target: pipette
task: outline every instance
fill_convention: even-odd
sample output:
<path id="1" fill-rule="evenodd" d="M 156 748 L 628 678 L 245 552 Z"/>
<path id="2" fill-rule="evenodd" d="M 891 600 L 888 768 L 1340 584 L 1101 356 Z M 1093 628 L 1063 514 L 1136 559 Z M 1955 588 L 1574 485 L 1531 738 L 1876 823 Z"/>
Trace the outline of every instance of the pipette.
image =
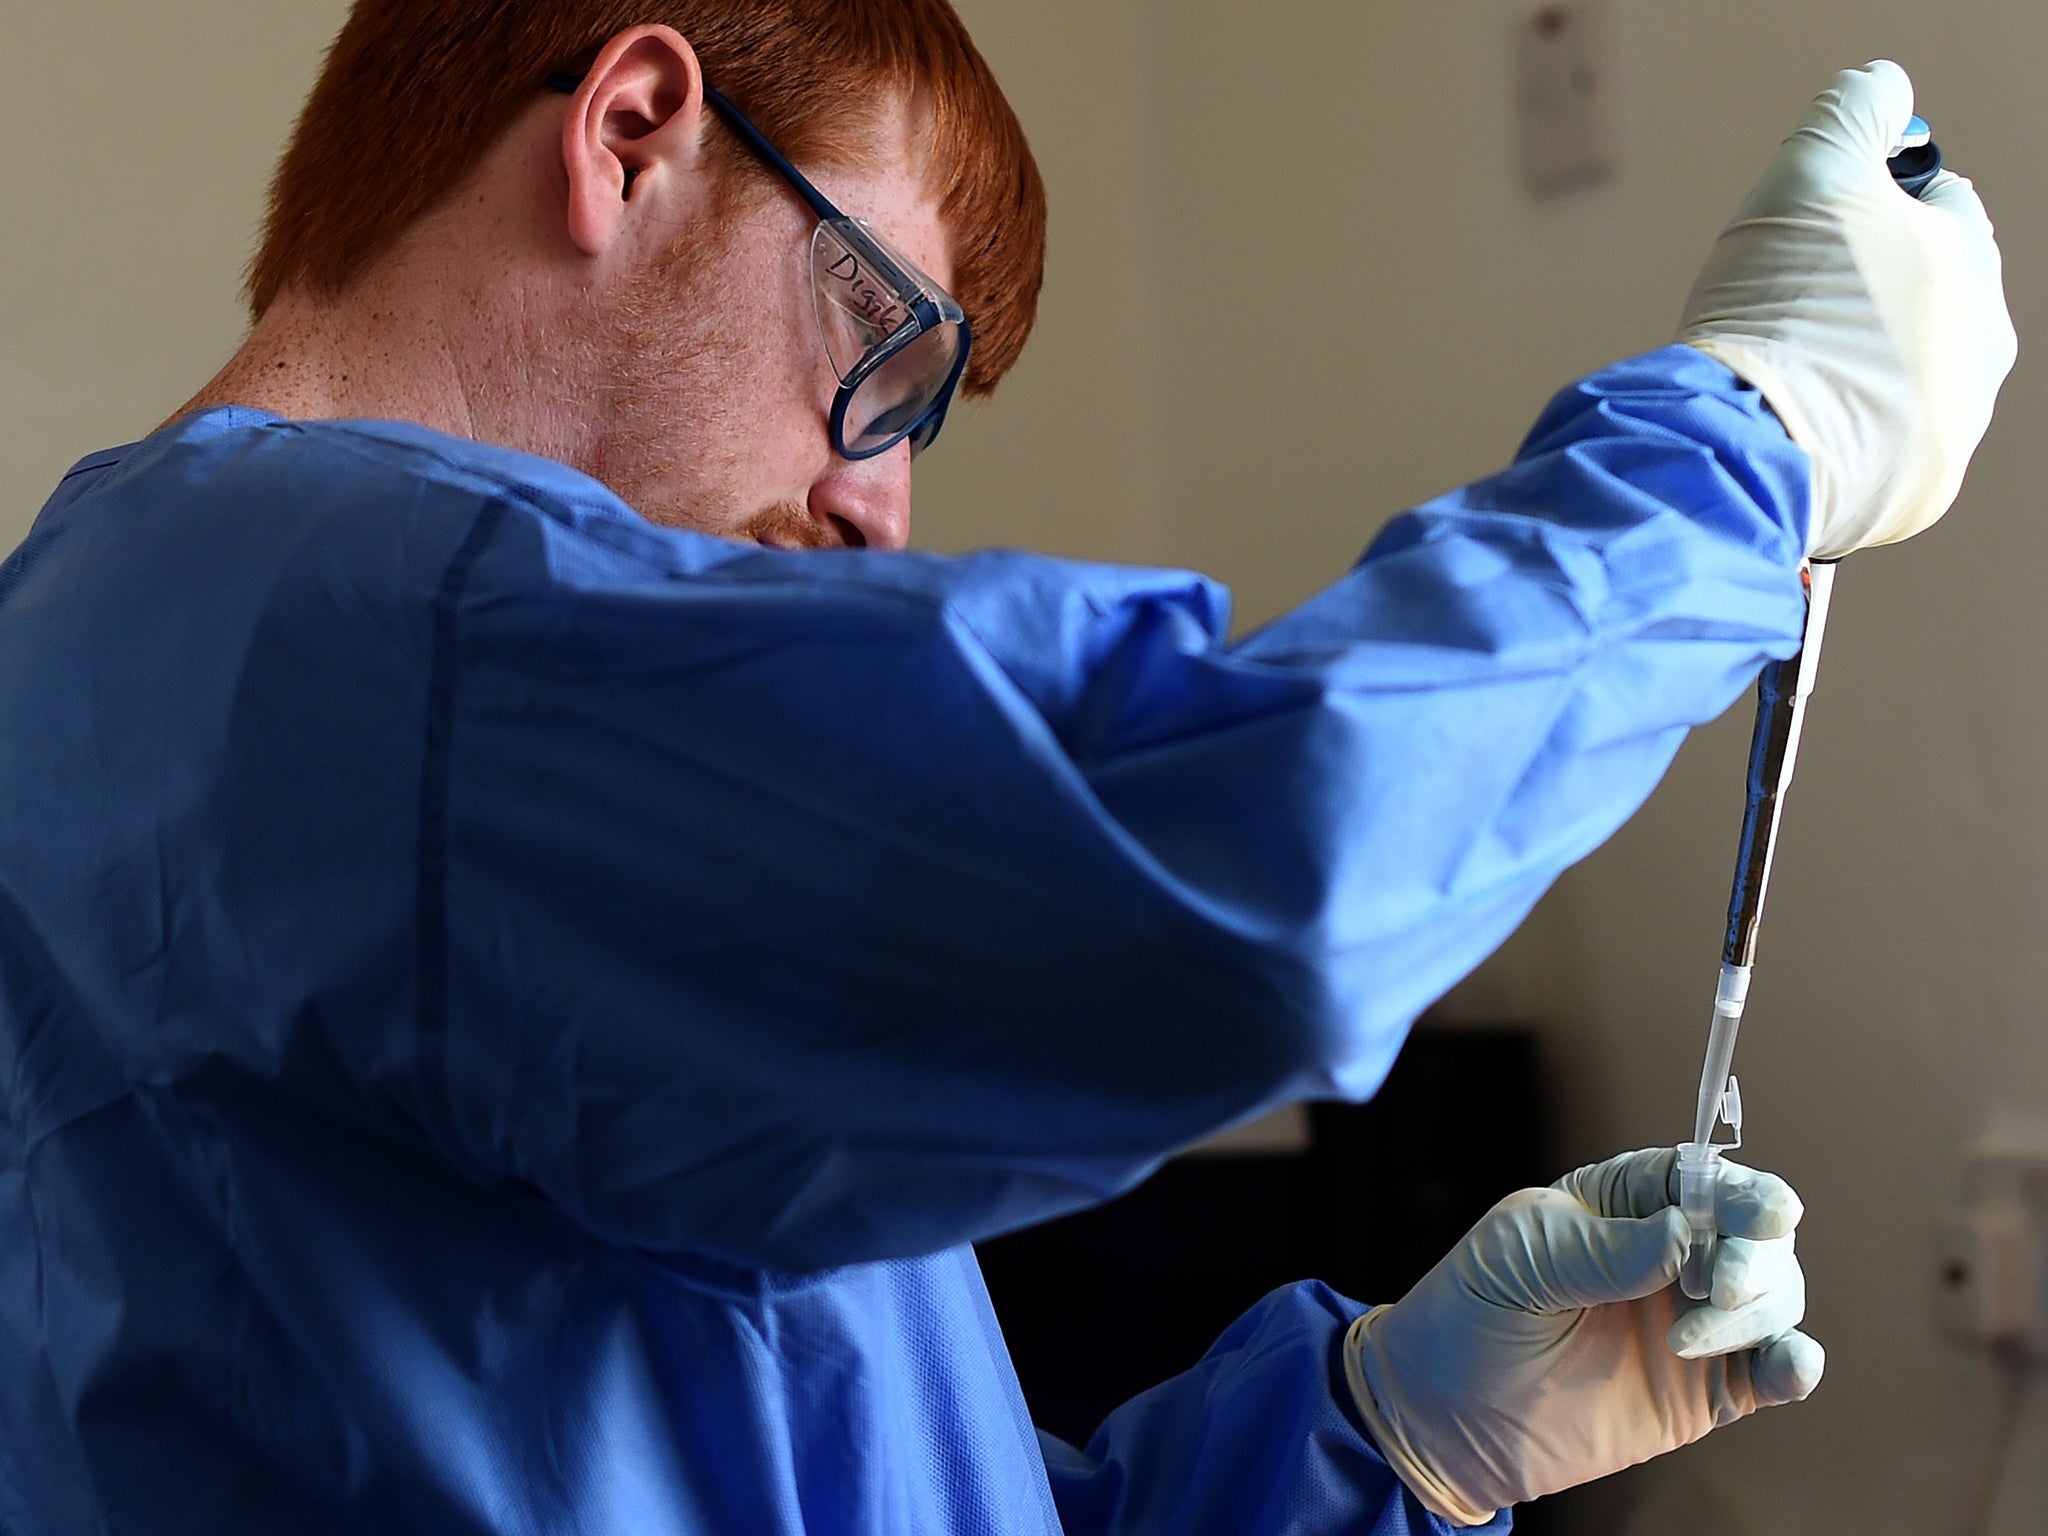
<path id="1" fill-rule="evenodd" d="M 1814 561 L 1802 573 L 1809 602 L 1802 648 L 1792 659 L 1767 665 L 1759 678 L 1757 715 L 1748 761 L 1744 815 L 1734 885 L 1706 1057 L 1699 1088 L 1692 1139 L 1679 1148 L 1680 1201 L 1692 1238 L 1681 1277 L 1681 1289 L 1693 1300 L 1708 1298 L 1718 1238 L 1714 1199 L 1722 1153 L 1742 1144 L 1742 1115 L 1739 1085 L 1732 1073 L 1733 1054 L 1749 991 L 1763 909 L 1784 802 L 1793 776 L 1806 708 L 1814 687 L 1833 585 L 1834 563 Z M 1717 1145 L 1713 1134 L 1721 1122 L 1733 1132 L 1734 1141 Z"/>
<path id="2" fill-rule="evenodd" d="M 1718 1236 L 1715 1203 L 1721 1154 L 1742 1144 L 1742 1110 L 1739 1086 L 1732 1072 L 1734 1050 L 1749 991 L 1764 903 L 1785 797 L 1792 780 L 1807 703 L 1814 688 L 1835 576 L 1834 562 L 1814 560 L 1802 572 L 1809 605 L 1801 651 L 1792 658 L 1766 666 L 1759 679 L 1757 716 L 1748 761 L 1744 816 L 1714 1012 L 1696 1106 L 1692 1140 L 1677 1148 L 1681 1206 L 1691 1238 L 1680 1285 L 1687 1298 L 1706 1301 L 1710 1293 Z M 1888 164 L 1895 181 L 1912 196 L 1921 196 L 1942 169 L 1942 157 L 1926 121 L 1915 116 Z M 1724 1122 L 1733 1134 L 1732 1142 L 1716 1144 L 1714 1131 Z"/>

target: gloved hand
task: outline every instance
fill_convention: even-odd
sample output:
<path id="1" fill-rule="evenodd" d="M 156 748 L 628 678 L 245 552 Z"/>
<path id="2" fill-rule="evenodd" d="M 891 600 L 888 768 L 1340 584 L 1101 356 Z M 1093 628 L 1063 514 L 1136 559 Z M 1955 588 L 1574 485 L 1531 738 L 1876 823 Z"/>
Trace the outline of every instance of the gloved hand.
<path id="1" fill-rule="evenodd" d="M 1899 66 L 1883 61 L 1843 73 L 1815 102 L 1717 244 L 1688 303 L 1679 339 L 1715 357 L 1761 391 L 1813 464 L 1813 514 L 1808 553 L 1829 558 L 1910 537 L 1937 521 L 1952 504 L 2017 354 L 1992 227 L 1970 181 L 1944 172 L 1917 202 L 1894 183 L 1885 162 L 1913 115 L 1913 85 Z"/>
<path id="2" fill-rule="evenodd" d="M 1570 1174 L 1548 1189 L 1523 1191 L 1502 1201 L 1400 1302 L 1368 1312 L 1347 1334 L 1344 1355 L 1348 1382 L 1375 1440 L 1401 1479 L 1430 1510 L 1457 1523 L 1483 1525 L 1500 1508 L 1601 1477 L 1682 1446 L 1761 1407 L 1804 1399 L 1818 1384 L 1826 1358 L 1819 1343 L 1793 1329 L 1803 1316 L 1806 1288 L 1792 1246 L 1803 1206 L 1784 1180 L 1725 1161 L 1716 1199 L 1720 1240 L 1709 1302 L 1690 1304 L 1675 1286 L 1687 1250 L 1689 1229 L 1677 1205 L 1676 1153 L 1663 1149 L 1632 1153 Z"/>

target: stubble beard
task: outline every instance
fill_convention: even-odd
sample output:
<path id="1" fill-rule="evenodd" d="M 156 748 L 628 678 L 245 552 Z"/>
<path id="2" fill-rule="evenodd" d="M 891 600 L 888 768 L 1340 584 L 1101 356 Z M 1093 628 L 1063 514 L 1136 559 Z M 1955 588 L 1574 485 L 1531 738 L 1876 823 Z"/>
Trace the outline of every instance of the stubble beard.
<path id="1" fill-rule="evenodd" d="M 680 234 L 661 261 L 597 304 L 591 320 L 603 384 L 603 428 L 585 468 L 651 521 L 665 526 L 787 548 L 826 549 L 839 541 L 798 501 L 751 509 L 718 488 L 743 482 L 737 471 L 748 450 L 748 408 L 732 381 L 742 376 L 751 327 L 729 281 L 726 242 L 717 227 Z M 694 472 L 679 475 L 677 458 L 687 455 Z"/>

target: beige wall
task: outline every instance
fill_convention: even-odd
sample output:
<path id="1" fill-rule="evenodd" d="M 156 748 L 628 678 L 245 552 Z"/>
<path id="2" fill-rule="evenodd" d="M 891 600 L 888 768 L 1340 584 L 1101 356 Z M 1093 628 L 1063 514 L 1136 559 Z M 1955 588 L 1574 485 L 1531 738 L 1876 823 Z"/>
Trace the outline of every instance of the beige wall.
<path id="1" fill-rule="evenodd" d="M 1085 556 L 1193 563 L 1233 582 L 1248 618 L 1267 616 L 1343 568 L 1389 512 L 1502 462 L 1551 389 L 1581 369 L 1663 341 L 1706 245 L 1785 125 L 1835 66 L 1885 52 L 1907 61 L 1953 157 L 1983 181 L 2006 240 L 2022 339 L 2048 336 L 2048 133 L 2036 106 L 2048 11 L 1989 0 L 1621 3 L 1626 169 L 1613 183 L 1550 203 L 1517 186 L 1509 98 L 1510 2 L 1427 0 L 962 0 L 1036 136 L 1056 201 L 1044 328 L 1009 390 L 957 424 L 919 473 L 923 537 L 942 548 L 1018 542 Z M 1860 557 L 1846 568 L 1741 1057 L 1756 1157 L 1795 1178 L 1813 1211 L 1802 1242 L 1831 1377 L 1816 1401 L 1733 1431 L 1635 1480 L 1675 1536 L 1698 1528 L 1672 1507 L 1713 1508 L 1719 1534 L 1937 1530 L 1968 1434 L 1967 1366 L 1932 1336 L 1927 1244 L 1967 1141 L 1993 1112 L 2048 1111 L 2048 812 L 2041 807 L 2048 724 L 2040 699 L 2048 541 L 2031 449 L 2048 379 L 2028 352 L 1956 519 L 1910 548 Z M 17 64 L 0 99 L 0 548 L 12 542 L 57 474 L 80 451 L 145 430 L 207 375 L 239 335 L 235 292 L 268 163 L 342 7 L 17 0 L 0 10 L 0 55 Z M 1733 718 L 1698 738 L 1643 816 L 1561 887 L 1519 939 L 1460 996 L 1468 1012 L 1504 1008 L 1547 1020 L 1571 1156 L 1675 1139 L 1689 1115 L 1733 844 L 1746 722 Z"/>
<path id="2" fill-rule="evenodd" d="M 1022 545 L 1089 559 L 1155 563 L 1166 558 L 1163 400 L 1156 380 L 1160 328 L 1148 209 L 1141 0 L 955 0 L 1028 127 L 1049 188 L 1051 227 L 1040 324 L 1021 363 L 992 401 L 953 412 L 941 450 L 920 461 L 916 512 L 919 543 L 951 551 L 989 544 Z"/>
<path id="3" fill-rule="evenodd" d="M 11 0 L 0 8 L 0 59 L 7 62 L 8 84 L 0 93 L 0 382 L 0 550 L 13 547 L 63 469 L 85 452 L 145 434 L 194 391 L 231 352 L 242 331 L 239 285 L 270 169 L 327 43 L 346 9 L 338 0 L 299 0 L 284 6 L 237 0 L 165 6 L 133 0 Z"/>

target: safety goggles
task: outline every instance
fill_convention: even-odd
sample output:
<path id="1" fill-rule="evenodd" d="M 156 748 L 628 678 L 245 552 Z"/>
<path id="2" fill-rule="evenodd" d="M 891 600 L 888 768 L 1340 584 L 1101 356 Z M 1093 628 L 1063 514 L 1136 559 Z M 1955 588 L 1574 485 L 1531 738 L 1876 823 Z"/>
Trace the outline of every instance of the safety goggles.
<path id="1" fill-rule="evenodd" d="M 811 242 L 810 267 L 817 316 L 826 355 L 840 383 L 829 420 L 834 448 L 843 458 L 856 461 L 880 456 L 907 439 L 913 458 L 936 440 L 968 361 L 972 328 L 961 306 L 864 221 L 847 216 L 825 197 L 727 98 L 707 85 L 705 99 L 764 162 L 782 176 L 819 219 Z M 551 89 L 573 95 L 582 81 L 570 75 L 551 75 L 546 82 Z"/>

